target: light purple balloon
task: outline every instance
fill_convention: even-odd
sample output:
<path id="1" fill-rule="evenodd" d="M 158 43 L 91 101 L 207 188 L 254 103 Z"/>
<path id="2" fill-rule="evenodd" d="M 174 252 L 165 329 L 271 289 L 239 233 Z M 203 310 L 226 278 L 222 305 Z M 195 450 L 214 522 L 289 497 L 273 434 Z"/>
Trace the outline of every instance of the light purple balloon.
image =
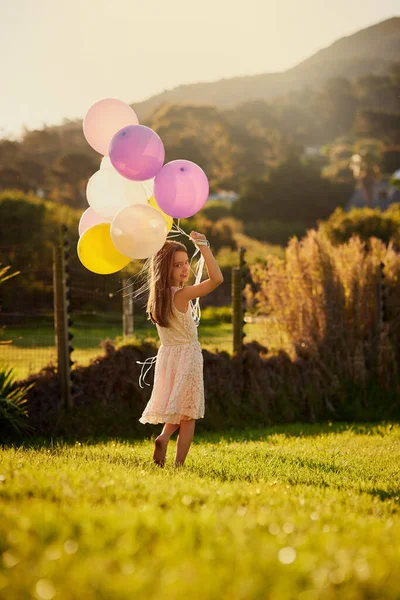
<path id="1" fill-rule="evenodd" d="M 156 132 L 145 126 L 141 125 L 131 125 L 121 129 L 115 134 L 110 143 L 109 152 L 109 157 L 114 168 L 125 178 L 137 181 L 144 181 L 153 178 L 160 170 L 163 164 L 165 157 L 165 150 L 161 139 Z"/>
<path id="2" fill-rule="evenodd" d="M 167 214 L 175 218 L 186 218 L 191 216 L 198 212 L 203 206 L 208 198 L 209 190 L 209 185 L 207 177 L 203 170 L 196 164 L 187 160 L 175 160 L 164 165 L 155 178 L 154 185 L 154 197 L 159 207 Z"/>

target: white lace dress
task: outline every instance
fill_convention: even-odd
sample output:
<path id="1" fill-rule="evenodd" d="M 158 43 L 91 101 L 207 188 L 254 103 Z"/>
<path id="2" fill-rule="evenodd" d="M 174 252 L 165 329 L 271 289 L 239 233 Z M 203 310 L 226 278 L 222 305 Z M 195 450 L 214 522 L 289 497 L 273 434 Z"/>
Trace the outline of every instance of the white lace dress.
<path id="1" fill-rule="evenodd" d="M 169 327 L 157 327 L 161 343 L 158 351 L 155 369 L 154 383 L 151 397 L 139 421 L 143 423 L 170 423 L 179 424 L 181 420 L 204 418 L 205 409 L 203 373 L 203 358 L 196 325 L 193 319 L 190 304 L 186 313 L 179 312 L 174 303 L 174 296 L 179 287 L 172 286 L 171 290 L 172 296 L 172 309 L 173 313 Z"/>

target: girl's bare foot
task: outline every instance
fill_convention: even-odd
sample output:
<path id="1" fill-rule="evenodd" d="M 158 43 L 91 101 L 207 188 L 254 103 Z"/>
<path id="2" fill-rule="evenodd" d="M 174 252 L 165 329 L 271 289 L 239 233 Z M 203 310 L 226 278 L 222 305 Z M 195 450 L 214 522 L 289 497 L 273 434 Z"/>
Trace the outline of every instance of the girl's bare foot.
<path id="1" fill-rule="evenodd" d="M 165 463 L 166 453 L 167 449 L 168 441 L 162 439 L 162 438 L 158 437 L 155 441 L 155 447 L 153 455 L 153 462 L 157 465 L 161 467 L 163 467 Z"/>

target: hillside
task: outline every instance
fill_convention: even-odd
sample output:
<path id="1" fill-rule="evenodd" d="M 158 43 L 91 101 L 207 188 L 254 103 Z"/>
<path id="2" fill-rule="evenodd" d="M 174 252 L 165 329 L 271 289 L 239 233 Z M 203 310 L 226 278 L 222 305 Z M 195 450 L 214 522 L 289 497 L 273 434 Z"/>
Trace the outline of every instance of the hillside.
<path id="1" fill-rule="evenodd" d="M 207 104 L 223 108 L 230 108 L 244 102 L 256 100 L 267 100 L 307 86 L 319 86 L 332 77 L 356 78 L 364 75 L 379 74 L 386 72 L 391 63 L 399 59 L 400 53 L 400 17 L 394 17 L 339 40 L 328 47 L 321 50 L 295 67 L 280 73 L 270 73 L 225 79 L 213 82 L 206 82 L 180 86 L 163 92 L 144 101 L 133 105 L 140 119 L 145 119 L 159 106 L 164 103 L 177 104 Z"/>

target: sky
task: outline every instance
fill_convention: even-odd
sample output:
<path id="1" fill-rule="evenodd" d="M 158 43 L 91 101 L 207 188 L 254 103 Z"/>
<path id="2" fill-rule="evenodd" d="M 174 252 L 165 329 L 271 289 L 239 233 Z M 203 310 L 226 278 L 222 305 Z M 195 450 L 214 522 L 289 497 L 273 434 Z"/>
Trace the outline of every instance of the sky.
<path id="1" fill-rule="evenodd" d="M 400 14 L 399 0 L 365 0 L 361 3 L 341 0 L 226 0 L 0 0 L 0 47 L 1 67 L 0 114 L 0 137 L 18 138 L 25 128 L 31 129 L 60 124 L 66 119 L 82 119 L 91 105 L 104 98 L 117 98 L 131 104 L 182 84 L 285 70 L 297 64 L 340 38 L 384 20 Z"/>

